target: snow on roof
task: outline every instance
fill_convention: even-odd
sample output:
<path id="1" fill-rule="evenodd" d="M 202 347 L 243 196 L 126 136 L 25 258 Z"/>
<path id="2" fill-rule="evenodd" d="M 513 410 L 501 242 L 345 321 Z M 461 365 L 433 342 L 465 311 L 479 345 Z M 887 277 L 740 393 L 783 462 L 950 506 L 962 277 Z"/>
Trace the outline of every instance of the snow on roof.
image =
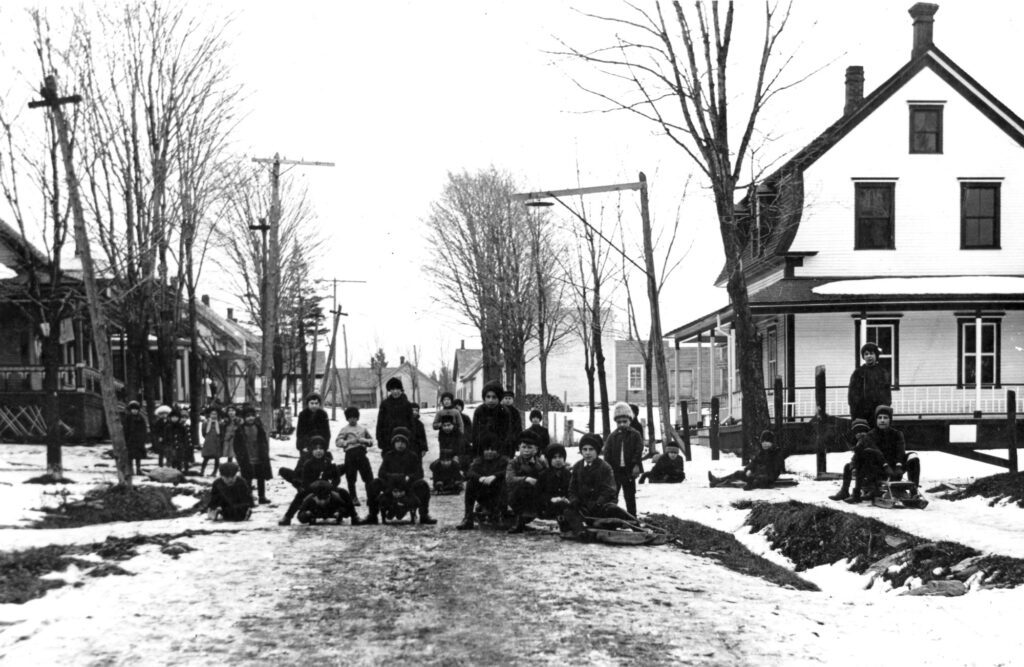
<path id="1" fill-rule="evenodd" d="M 1008 276 L 943 276 L 937 277 L 879 278 L 852 280 L 843 280 L 825 283 L 812 289 L 813 293 L 825 295 L 850 294 L 854 295 L 937 294 L 1024 294 L 1024 277 Z"/>
<path id="2" fill-rule="evenodd" d="M 0 263 L 0 280 L 15 278 L 18 274 L 11 268 L 4 264 Z"/>

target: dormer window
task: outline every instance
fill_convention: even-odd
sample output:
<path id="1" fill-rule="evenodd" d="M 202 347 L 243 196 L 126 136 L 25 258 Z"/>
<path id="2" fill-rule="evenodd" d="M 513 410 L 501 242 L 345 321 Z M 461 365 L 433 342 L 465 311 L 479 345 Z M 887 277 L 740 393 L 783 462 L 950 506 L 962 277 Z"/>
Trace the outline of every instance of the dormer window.
<path id="1" fill-rule="evenodd" d="M 914 154 L 941 154 L 943 150 L 943 109 L 942 104 L 910 104 L 910 111 L 909 153 Z"/>

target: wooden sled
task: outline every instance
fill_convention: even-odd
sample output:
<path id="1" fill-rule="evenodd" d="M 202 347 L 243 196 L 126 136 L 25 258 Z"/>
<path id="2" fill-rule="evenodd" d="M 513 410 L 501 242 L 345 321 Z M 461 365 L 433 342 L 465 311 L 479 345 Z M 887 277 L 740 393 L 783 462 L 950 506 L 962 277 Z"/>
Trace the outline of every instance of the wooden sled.
<path id="1" fill-rule="evenodd" d="M 873 506 L 889 509 L 924 509 L 929 503 L 919 492 L 917 485 L 908 481 L 889 481 L 880 483 L 880 494 L 872 499 Z"/>
<path id="2" fill-rule="evenodd" d="M 779 488 L 792 487 L 799 484 L 799 479 L 794 476 L 781 476 L 773 482 L 772 487 L 755 487 L 759 489 L 768 488 Z M 725 488 L 729 487 L 734 488 L 742 488 L 747 482 L 743 480 L 738 480 L 720 485 L 715 488 Z"/>
<path id="3" fill-rule="evenodd" d="M 632 522 L 616 518 L 586 518 L 587 526 L 581 541 L 587 541 L 625 545 L 662 545 L 668 542 L 668 533 L 662 528 L 638 521 Z"/>

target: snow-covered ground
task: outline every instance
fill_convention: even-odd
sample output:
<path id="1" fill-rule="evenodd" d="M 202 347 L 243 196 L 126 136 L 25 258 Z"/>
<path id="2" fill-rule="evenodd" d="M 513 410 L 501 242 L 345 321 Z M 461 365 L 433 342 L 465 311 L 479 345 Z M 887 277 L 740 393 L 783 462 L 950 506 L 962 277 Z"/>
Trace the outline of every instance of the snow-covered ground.
<path id="1" fill-rule="evenodd" d="M 487 548 L 511 549 L 509 566 L 496 570 L 503 588 L 519 585 L 551 599 L 586 600 L 591 618 L 578 619 L 579 605 L 554 612 L 539 604 L 541 626 L 559 623 L 598 634 L 608 627 L 624 628 L 644 638 L 661 637 L 673 662 L 701 664 L 862 664 L 866 661 L 944 665 L 1018 664 L 1024 641 L 1016 627 L 1024 590 L 977 590 L 958 598 L 900 597 L 877 586 L 865 591 L 866 579 L 834 564 L 800 574 L 820 586 L 821 594 L 791 591 L 728 571 L 671 547 L 623 548 L 561 543 L 538 535 L 525 542 L 509 537 L 452 530 L 461 513 L 461 497 L 437 497 L 431 507 L 440 525 L 409 529 L 409 540 L 387 537 L 402 528 L 336 528 L 341 540 L 301 527 L 280 528 L 275 524 L 290 496 L 289 487 L 277 479 L 267 486 L 274 505 L 257 507 L 252 520 L 242 524 L 213 524 L 200 515 L 175 520 L 112 524 L 71 529 L 27 529 L 38 507 L 62 503 L 61 489 L 21 483 L 42 472 L 45 455 L 41 446 L 3 444 L 0 448 L 0 544 L 6 550 L 51 544 L 102 542 L 107 536 L 171 533 L 192 529 L 245 531 L 187 538 L 198 550 L 173 560 L 151 547 L 122 565 L 137 576 L 85 579 L 76 567 L 59 576 L 81 587 L 67 586 L 23 605 L 0 605 L 0 663 L 46 660 L 75 664 L 223 664 L 224 654 L 203 652 L 220 636 L 237 638 L 236 625 L 256 616 L 290 613 L 303 562 L 295 544 L 312 541 L 325 555 L 341 548 L 368 566 L 362 578 L 380 576 L 380 564 L 404 549 L 410 563 L 436 562 L 423 576 L 442 571 L 444 558 L 467 559 Z M 731 454 L 711 462 L 709 450 L 695 446 L 683 485 L 639 485 L 638 504 L 641 513 L 668 513 L 731 532 L 754 551 L 786 566 L 785 559 L 768 549 L 766 540 L 742 525 L 746 513 L 730 506 L 735 499 L 799 500 L 863 514 L 924 537 L 956 541 L 983 551 L 1024 558 L 1023 509 L 975 500 L 950 502 L 932 497 L 927 510 L 887 510 L 826 500 L 839 483 L 814 481 L 814 456 L 790 457 L 787 467 L 801 478 L 798 487 L 751 491 L 708 487 L 706 473 L 723 474 L 741 466 Z M 66 487 L 70 497 L 80 496 L 93 483 L 114 480 L 110 462 L 99 447 L 67 447 L 64 459 L 68 476 L 78 483 Z M 923 487 L 1001 473 L 1001 469 L 938 453 L 922 453 Z M 661 663 L 646 654 L 603 650 L 573 657 L 538 640 L 534 662 L 583 664 Z M 389 659 L 423 657 L 404 644 L 398 649 L 384 641 L 385 649 L 360 649 L 351 664 L 375 664 Z M 240 649 L 244 664 L 299 664 L 306 653 L 247 654 Z M 274 468 L 296 462 L 293 442 L 273 440 Z M 424 610 L 415 605 L 399 612 L 422 626 Z M 522 549 L 544 555 L 522 571 Z M 832 454 L 827 469 L 838 472 L 849 455 Z M 429 613 L 472 617 L 467 611 L 444 606 Z M 375 414 L 365 409 L 362 422 L 373 429 Z M 235 592 L 227 599 L 215 595 L 227 586 Z M 443 622 L 433 632 L 455 632 Z M 432 413 L 423 413 L 428 432 Z M 332 570 L 332 577 L 356 576 Z M 435 654 L 427 663 L 444 664 Z"/>

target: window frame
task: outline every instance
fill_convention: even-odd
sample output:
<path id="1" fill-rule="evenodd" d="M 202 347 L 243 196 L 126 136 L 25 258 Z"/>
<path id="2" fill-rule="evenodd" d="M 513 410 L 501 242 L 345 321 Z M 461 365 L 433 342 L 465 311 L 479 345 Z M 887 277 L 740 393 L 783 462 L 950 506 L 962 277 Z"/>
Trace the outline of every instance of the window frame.
<path id="1" fill-rule="evenodd" d="M 877 342 L 877 333 L 873 338 L 870 334 L 870 330 L 885 327 L 892 328 L 892 349 L 879 355 L 879 363 L 886 358 L 890 359 L 890 384 L 893 391 L 899 390 L 899 363 L 900 359 L 899 348 L 899 329 L 900 319 L 867 318 L 866 327 L 869 331 L 867 341 L 861 341 L 861 319 L 854 319 L 855 333 L 855 367 L 859 367 L 863 362 L 860 353 L 860 348 L 864 342 Z"/>
<path id="2" fill-rule="evenodd" d="M 627 391 L 642 391 L 644 388 L 644 366 L 641 364 L 627 364 Z M 633 369 L 637 369 L 639 373 L 639 379 L 638 386 L 634 386 L 633 381 Z"/>
<path id="3" fill-rule="evenodd" d="M 965 377 L 967 352 L 965 348 L 968 338 L 973 339 L 973 336 L 967 336 L 966 327 L 975 325 L 976 317 L 957 317 L 957 388 L 962 389 L 975 389 L 975 382 L 967 382 Z M 987 326 L 993 326 L 993 352 L 989 353 L 982 352 L 982 356 L 993 356 L 993 382 L 980 382 L 982 388 L 998 389 L 1002 388 L 1001 381 L 1001 318 L 983 317 L 981 319 L 983 329 Z"/>
<path id="4" fill-rule="evenodd" d="M 961 181 L 960 186 L 960 250 L 996 250 L 1001 249 L 1000 231 L 1001 227 L 1001 182 L 987 181 Z M 967 245 L 967 213 L 966 206 L 967 192 L 972 189 L 994 191 L 994 208 L 992 220 L 992 245 Z"/>
<path id="5" fill-rule="evenodd" d="M 778 371 L 778 334 L 776 325 L 771 325 L 766 328 L 764 337 L 765 343 L 765 348 L 766 376 L 765 380 L 773 386 L 775 378 L 779 376 Z"/>
<path id="6" fill-rule="evenodd" d="M 910 154 L 927 155 L 943 154 L 944 118 L 943 105 L 939 104 L 911 104 L 909 108 L 909 117 L 908 128 L 909 144 L 908 149 Z M 915 131 L 914 126 L 914 121 L 916 113 L 937 113 L 937 128 L 934 132 Z M 919 150 L 915 149 L 914 137 L 923 134 L 936 134 L 936 150 L 931 151 L 927 150 Z"/>
<path id="7" fill-rule="evenodd" d="M 895 181 L 855 181 L 854 206 L 854 250 L 895 250 Z M 861 190 L 874 189 L 888 191 L 890 200 L 888 224 L 888 237 L 887 244 L 883 247 L 867 246 L 865 239 L 868 235 L 862 230 L 861 193 Z"/>

